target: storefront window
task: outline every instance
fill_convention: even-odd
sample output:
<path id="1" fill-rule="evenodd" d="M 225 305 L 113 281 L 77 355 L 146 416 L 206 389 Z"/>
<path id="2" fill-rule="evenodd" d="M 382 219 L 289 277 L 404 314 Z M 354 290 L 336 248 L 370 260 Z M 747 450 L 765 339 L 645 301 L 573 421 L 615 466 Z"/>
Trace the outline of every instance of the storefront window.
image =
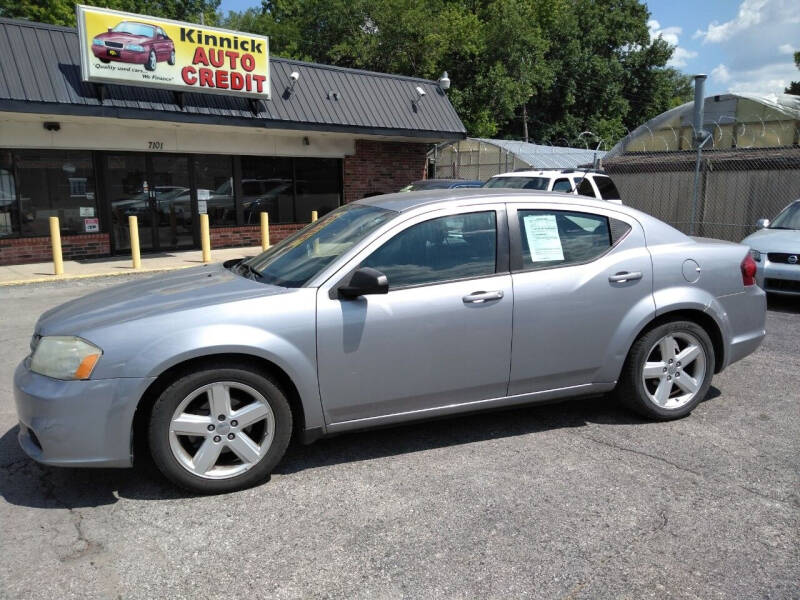
<path id="1" fill-rule="evenodd" d="M 286 158 L 243 156 L 241 160 L 242 172 L 242 204 L 244 224 L 249 225 L 259 224 L 260 219 L 259 212 L 267 212 L 271 223 L 295 223 L 293 200 L 292 159 Z"/>
<path id="2" fill-rule="evenodd" d="M 317 210 L 319 218 L 340 205 L 340 161 L 336 159 L 304 158 L 296 158 L 295 163 L 296 191 L 296 205 L 295 222 L 310 222 L 312 211 Z"/>
<path id="3" fill-rule="evenodd" d="M 229 226 L 236 226 L 236 211 L 234 197 L 232 162 L 231 157 L 223 156 L 197 156 L 195 160 L 195 179 L 199 213 L 207 213 L 209 217 L 209 222 L 212 227 Z"/>
<path id="4" fill-rule="evenodd" d="M 0 150 L 0 237 L 5 237 L 17 233 L 19 218 L 17 207 L 16 186 L 13 169 L 13 159 L 11 151 L 5 150 Z"/>
<path id="5" fill-rule="evenodd" d="M 86 151 L 57 151 L 25 150 L 15 152 L 21 217 L 21 235 L 36 236 L 49 234 L 49 216 L 59 216 L 62 234 L 80 234 L 99 230 L 93 165 L 91 153 Z"/>

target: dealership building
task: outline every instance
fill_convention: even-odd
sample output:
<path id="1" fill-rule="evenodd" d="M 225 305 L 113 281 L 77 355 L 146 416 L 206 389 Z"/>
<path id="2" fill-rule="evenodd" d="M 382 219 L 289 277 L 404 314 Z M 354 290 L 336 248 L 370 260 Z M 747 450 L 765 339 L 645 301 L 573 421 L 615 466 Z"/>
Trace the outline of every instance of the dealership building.
<path id="1" fill-rule="evenodd" d="M 197 87 L 181 91 L 160 87 L 158 75 L 175 63 L 175 53 L 148 66 L 153 86 L 86 81 L 81 43 L 77 29 L 0 18 L 0 265 L 50 260 L 49 217 L 59 216 L 64 259 L 80 259 L 130 253 L 129 216 L 137 215 L 142 251 L 159 252 L 199 247 L 199 214 L 209 214 L 212 248 L 260 244 L 259 212 L 269 213 L 271 241 L 276 242 L 310 221 L 312 210 L 322 215 L 342 204 L 370 195 L 392 192 L 424 176 L 427 151 L 436 143 L 465 138 L 465 129 L 439 82 L 268 57 L 266 99 Z M 185 81 L 198 82 L 203 74 L 183 70 Z M 172 34 L 156 26 L 154 35 L 167 41 Z M 106 59 L 91 59 L 98 68 L 108 68 Z M 218 77 L 204 82 L 223 88 Z M 90 38 L 88 44 L 113 44 Z M 237 74 L 222 83 L 237 82 Z"/>

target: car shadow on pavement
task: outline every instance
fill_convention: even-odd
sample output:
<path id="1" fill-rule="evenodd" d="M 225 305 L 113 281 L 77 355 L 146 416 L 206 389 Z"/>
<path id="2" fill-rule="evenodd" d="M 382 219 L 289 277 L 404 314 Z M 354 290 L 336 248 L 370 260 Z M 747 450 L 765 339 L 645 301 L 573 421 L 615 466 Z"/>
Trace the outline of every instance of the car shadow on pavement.
<path id="1" fill-rule="evenodd" d="M 286 475 L 309 469 L 410 453 L 536 433 L 554 429 L 583 427 L 590 424 L 639 426 L 650 422 L 625 409 L 607 396 L 602 396 L 459 416 L 346 434 L 320 440 L 308 446 L 293 442 L 274 473 Z M 121 498 L 137 500 L 160 500 L 193 497 L 192 493 L 184 491 L 172 485 L 157 472 L 149 460 L 140 461 L 133 469 L 78 469 L 48 467 L 37 464 L 23 453 L 17 442 L 18 427 L 14 426 L 0 438 L 0 495 L 9 503 L 26 507 L 73 509 L 113 504 Z M 720 396 L 720 391 L 712 386 L 704 402 Z"/>

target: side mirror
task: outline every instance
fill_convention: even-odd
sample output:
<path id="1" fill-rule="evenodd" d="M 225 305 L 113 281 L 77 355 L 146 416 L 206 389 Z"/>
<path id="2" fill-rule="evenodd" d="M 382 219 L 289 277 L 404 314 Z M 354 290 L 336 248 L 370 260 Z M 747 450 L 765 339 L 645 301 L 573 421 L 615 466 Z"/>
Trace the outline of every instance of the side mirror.
<path id="1" fill-rule="evenodd" d="M 347 299 L 354 299 L 364 295 L 379 294 L 387 294 L 389 290 L 389 285 L 387 276 L 378 270 L 367 267 L 363 267 L 356 270 L 352 275 L 348 284 L 339 288 L 338 290 L 340 297 Z"/>
<path id="2" fill-rule="evenodd" d="M 756 225 L 758 229 L 763 229 L 768 227 L 770 223 L 769 219 L 762 218 L 757 220 Z"/>

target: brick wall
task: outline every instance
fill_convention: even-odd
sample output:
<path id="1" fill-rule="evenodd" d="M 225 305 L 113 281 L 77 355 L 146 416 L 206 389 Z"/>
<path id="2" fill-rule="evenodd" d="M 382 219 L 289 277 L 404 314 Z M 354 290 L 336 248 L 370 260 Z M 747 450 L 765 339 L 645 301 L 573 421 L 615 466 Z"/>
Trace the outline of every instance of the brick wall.
<path id="1" fill-rule="evenodd" d="M 355 154 L 344 158 L 344 199 L 346 203 L 363 198 L 366 194 L 395 192 L 412 182 L 425 178 L 426 155 L 429 144 L 421 143 L 394 142 L 355 140 Z"/>
<path id="2" fill-rule="evenodd" d="M 252 246 L 256 246 L 261 244 L 261 239 L 260 226 L 245 226 L 241 227 L 232 227 L 214 228 L 210 229 L 211 248 L 222 248 Z M 270 225 L 270 243 L 274 244 L 282 240 L 306 225 L 307 224 L 286 224 Z"/>
<path id="3" fill-rule="evenodd" d="M 47 262 L 52 260 L 52 251 L 49 237 L 37 237 L 35 238 L 18 238 L 0 239 L 0 266 L 17 264 Z M 110 254 L 110 242 L 108 233 L 62 236 L 62 255 L 65 260 L 77 260 L 104 256 Z"/>

